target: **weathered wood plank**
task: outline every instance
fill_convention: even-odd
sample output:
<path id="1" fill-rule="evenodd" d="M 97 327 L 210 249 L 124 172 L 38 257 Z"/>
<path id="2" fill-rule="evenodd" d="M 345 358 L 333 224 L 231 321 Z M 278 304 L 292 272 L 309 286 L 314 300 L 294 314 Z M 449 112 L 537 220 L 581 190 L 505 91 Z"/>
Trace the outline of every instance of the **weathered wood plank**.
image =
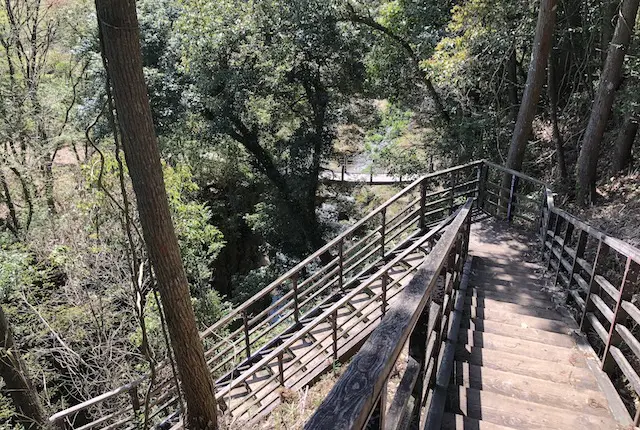
<path id="1" fill-rule="evenodd" d="M 616 423 L 611 419 L 605 417 L 588 414 L 573 412 L 569 410 L 536 404 L 486 391 L 478 390 L 462 387 L 453 387 L 450 391 L 451 399 L 459 405 L 459 411 L 467 416 L 496 424 L 525 429 L 562 429 L 573 430 L 578 429 L 593 430 L 612 429 L 616 428 Z"/>

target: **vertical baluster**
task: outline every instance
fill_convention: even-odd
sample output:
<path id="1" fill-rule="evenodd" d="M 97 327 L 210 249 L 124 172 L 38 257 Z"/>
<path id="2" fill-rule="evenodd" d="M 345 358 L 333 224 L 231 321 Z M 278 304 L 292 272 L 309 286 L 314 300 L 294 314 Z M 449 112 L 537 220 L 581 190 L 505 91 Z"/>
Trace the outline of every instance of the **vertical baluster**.
<path id="1" fill-rule="evenodd" d="M 455 185 L 455 181 L 454 172 L 450 172 L 450 184 L 451 186 L 449 194 L 449 214 L 453 214 L 454 210 L 454 201 Z"/>
<path id="2" fill-rule="evenodd" d="M 294 294 L 294 319 L 296 324 L 300 323 L 299 322 L 299 309 L 298 286 L 298 275 L 296 272 L 295 274 L 291 276 L 292 289 Z"/>
<path id="3" fill-rule="evenodd" d="M 516 179 L 517 179 L 516 175 L 512 174 L 511 177 L 511 182 L 509 196 L 507 211 L 507 220 L 510 224 L 511 223 L 513 214 L 514 194 L 516 183 Z"/>
<path id="4" fill-rule="evenodd" d="M 615 328 L 618 323 L 626 319 L 627 315 L 622 306 L 622 301 L 631 301 L 635 286 L 638 280 L 640 265 L 629 257 L 627 257 L 625 269 L 616 303 L 613 320 L 609 332 L 602 363 L 602 369 L 611 375 L 613 359 L 610 354 L 610 348 L 612 345 L 618 347 L 621 342 L 620 337 Z"/>
<path id="5" fill-rule="evenodd" d="M 251 354 L 249 333 L 248 318 L 247 311 L 243 309 L 242 313 L 243 319 L 243 325 L 245 342 L 245 346 L 247 358 L 249 358 Z"/>
<path id="6" fill-rule="evenodd" d="M 425 213 L 426 215 L 426 180 L 422 180 L 420 184 L 420 210 L 419 229 L 424 230 L 426 226 Z"/>
<path id="7" fill-rule="evenodd" d="M 588 235 L 583 229 L 579 231 L 578 239 L 575 250 L 575 256 L 573 260 L 571 270 L 569 276 L 569 284 L 568 289 L 570 290 L 573 285 L 575 281 L 574 276 L 578 263 L 578 259 L 584 255 L 584 249 L 585 251 Z"/>
<path id="8" fill-rule="evenodd" d="M 589 289 L 587 292 L 585 302 L 585 306 L 582 317 L 580 323 L 580 330 L 584 332 L 584 326 L 586 319 L 586 315 L 593 310 L 593 304 L 591 300 L 591 296 L 594 292 L 595 287 L 596 283 L 595 281 L 595 277 L 597 273 L 598 267 L 605 258 L 608 253 L 609 247 L 602 240 L 602 238 L 600 238 L 595 258 L 590 276 Z"/>
<path id="9" fill-rule="evenodd" d="M 339 275 L 338 283 L 341 290 L 343 289 L 343 263 L 344 265 L 343 256 L 343 248 L 344 240 L 342 237 L 339 241 L 338 245 L 339 247 L 338 251 L 339 255 L 339 272 L 338 277 Z"/>
<path id="10" fill-rule="evenodd" d="M 386 207 L 381 210 L 381 256 L 384 260 L 385 256 L 385 247 L 386 221 L 386 214 L 387 210 Z"/>
<path id="11" fill-rule="evenodd" d="M 382 314 L 383 318 L 386 313 L 387 307 L 387 293 L 388 273 L 386 270 L 382 275 L 381 280 L 382 296 Z"/>
<path id="12" fill-rule="evenodd" d="M 338 312 L 336 309 L 332 314 L 331 319 L 332 333 L 333 353 L 333 357 L 334 361 L 338 361 L 338 347 L 337 326 Z"/>
<path id="13" fill-rule="evenodd" d="M 283 352 L 280 352 L 278 356 L 278 363 L 279 381 L 281 386 L 283 387 L 285 386 L 284 377 L 283 355 Z"/>

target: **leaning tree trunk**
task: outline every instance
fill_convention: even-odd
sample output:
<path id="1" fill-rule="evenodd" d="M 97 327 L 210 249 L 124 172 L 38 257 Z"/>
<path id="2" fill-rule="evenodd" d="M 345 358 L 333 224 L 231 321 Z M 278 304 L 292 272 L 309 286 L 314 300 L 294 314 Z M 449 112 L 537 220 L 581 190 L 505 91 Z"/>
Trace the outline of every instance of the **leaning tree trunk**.
<path id="1" fill-rule="evenodd" d="M 640 0 L 623 0 L 613 38 L 610 44 L 605 65 L 600 78 L 599 85 L 592 108 L 590 118 L 585 133 L 577 164 L 576 187 L 578 203 L 584 205 L 595 199 L 596 193 L 597 162 L 599 157 L 600 146 L 613 104 L 615 93 L 621 81 L 623 62 L 632 36 Z"/>
<path id="2" fill-rule="evenodd" d="M 556 15 L 556 0 L 541 0 L 528 75 L 516 123 L 509 150 L 506 167 L 515 170 L 521 170 L 527 143 L 532 130 L 532 123 L 535 115 L 539 97 L 545 78 L 545 71 L 552 42 Z M 503 179 L 503 188 L 509 188 L 511 179 L 510 175 L 506 175 Z"/>
<path id="3" fill-rule="evenodd" d="M 556 152 L 558 167 L 558 173 L 561 178 L 567 178 L 567 171 L 565 159 L 563 138 L 559 128 L 558 119 L 558 92 L 557 83 L 556 60 L 551 49 L 548 60 L 547 87 L 550 109 L 550 118 L 552 123 L 553 137 L 556 147 Z"/>
<path id="4" fill-rule="evenodd" d="M 203 346 L 199 336 L 189 293 L 189 287 L 181 258 L 177 239 L 172 222 L 165 187 L 157 139 L 153 126 L 151 110 L 143 73 L 136 5 L 135 0 L 95 0 L 103 43 L 102 49 L 106 59 L 108 75 L 112 81 L 114 101 L 126 160 L 136 196 L 142 230 L 152 265 L 156 276 L 178 369 L 187 406 L 185 425 L 191 429 L 217 429 L 214 388 L 204 356 Z"/>
<path id="5" fill-rule="evenodd" d="M 631 165 L 632 157 L 632 149 L 638 130 L 639 125 L 638 122 L 639 120 L 637 114 L 633 114 L 627 118 L 617 138 L 612 169 L 612 174 L 617 174 L 627 169 Z"/>
<path id="6" fill-rule="evenodd" d="M 26 367 L 14 342 L 12 330 L 1 306 L 0 308 L 0 373 L 5 385 L 4 391 L 8 393 L 11 398 L 17 412 L 16 419 L 21 424 L 27 429 L 31 430 L 41 429 L 47 427 L 47 421 L 38 394 L 29 377 Z"/>

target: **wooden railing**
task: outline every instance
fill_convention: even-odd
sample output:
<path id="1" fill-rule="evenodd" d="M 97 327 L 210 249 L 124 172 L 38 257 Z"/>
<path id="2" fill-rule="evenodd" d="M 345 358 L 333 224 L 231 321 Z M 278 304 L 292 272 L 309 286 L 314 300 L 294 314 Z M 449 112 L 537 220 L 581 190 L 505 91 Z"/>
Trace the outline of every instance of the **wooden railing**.
<path id="1" fill-rule="evenodd" d="M 442 349 L 448 338 L 448 333 L 455 295 L 460 283 L 467 254 L 471 216 L 472 200 L 469 200 L 434 246 L 423 265 L 402 292 L 399 299 L 390 309 L 316 412 L 306 424 L 304 429 L 351 429 L 374 428 L 395 429 L 408 422 L 419 423 L 422 408 L 434 387 L 438 370 L 442 364 Z M 387 385 L 392 372 L 408 342 L 408 356 L 404 375 L 388 408 L 387 403 Z M 443 299 L 433 300 L 437 285 L 441 287 Z"/>
<path id="2" fill-rule="evenodd" d="M 636 427 L 640 424 L 640 410 L 632 398 L 640 396 L 640 378 L 636 370 L 640 365 L 640 344 L 638 340 L 640 320 L 640 310 L 632 301 L 632 295 L 640 293 L 640 250 L 626 243 L 607 235 L 554 206 L 553 194 L 548 190 L 544 211 L 545 219 L 542 231 L 543 247 L 548 269 L 553 275 L 555 285 L 568 292 L 568 303 L 573 306 L 575 318 L 583 332 L 596 334 L 587 338 L 598 354 L 602 368 L 612 381 L 621 397 L 626 398 L 626 405 Z M 631 396 L 626 386 L 635 392 L 635 396 Z"/>
<path id="3" fill-rule="evenodd" d="M 205 347 L 205 355 L 213 376 L 217 379 L 217 397 L 223 401 L 229 390 L 278 355 L 301 333 L 301 319 L 327 314 L 318 308 L 319 304 L 337 291 L 343 291 L 346 298 L 364 275 L 374 275 L 380 267 L 398 256 L 408 239 L 424 233 L 452 214 L 468 197 L 478 197 L 482 162 L 478 161 L 421 177 L 368 215 L 232 311 L 201 334 Z M 118 428 L 125 425 L 133 425 L 143 419 L 145 402 L 139 396 L 147 391 L 150 380 L 149 375 L 53 415 L 49 420 L 58 427 L 90 429 L 95 428 Z M 156 379 L 150 391 L 149 420 L 153 423 L 177 409 L 179 400 L 170 368 L 165 362 L 158 366 Z M 98 418 L 79 427 L 73 426 L 78 414 L 83 411 L 89 416 Z M 290 339 L 283 343 L 283 337 Z"/>

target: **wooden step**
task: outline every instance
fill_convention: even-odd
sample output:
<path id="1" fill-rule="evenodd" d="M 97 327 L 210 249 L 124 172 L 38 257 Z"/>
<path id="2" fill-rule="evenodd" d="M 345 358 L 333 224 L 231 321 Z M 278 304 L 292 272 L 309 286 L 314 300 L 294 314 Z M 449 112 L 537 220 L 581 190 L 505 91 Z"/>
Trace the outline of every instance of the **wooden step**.
<path id="1" fill-rule="evenodd" d="M 544 293 L 531 294 L 530 292 L 521 292 L 505 293 L 479 288 L 467 288 L 467 294 L 468 300 L 474 299 L 473 303 L 480 303 L 485 299 L 489 299 L 497 301 L 518 304 L 524 306 L 531 306 L 545 308 L 551 306 L 553 303 L 550 298 Z"/>
<path id="2" fill-rule="evenodd" d="M 537 359 L 495 350 L 470 347 L 458 344 L 455 354 L 456 360 L 474 365 L 536 378 L 557 383 L 564 384 L 579 388 L 594 390 L 599 390 L 599 386 L 589 369 L 568 364 L 550 363 L 549 361 Z"/>
<path id="3" fill-rule="evenodd" d="M 489 367 L 482 367 L 466 363 L 458 362 L 455 368 L 454 383 L 472 389 L 488 391 L 506 396 L 539 404 L 567 409 L 577 412 L 606 417 L 611 417 L 604 395 L 597 391 L 582 389 L 573 389 L 565 384 L 560 384 L 514 373 L 493 369 Z"/>
<path id="4" fill-rule="evenodd" d="M 472 322 L 492 321 L 517 327 L 527 328 L 531 327 L 536 329 L 563 334 L 569 334 L 573 331 L 565 322 L 532 316 L 516 314 L 516 313 L 493 310 L 485 312 L 484 308 L 465 306 L 464 310 L 465 318 L 471 318 Z"/>
<path id="5" fill-rule="evenodd" d="M 562 315 L 552 307 L 550 303 L 546 307 L 526 306 L 494 300 L 486 298 L 475 299 L 475 303 L 471 303 L 465 299 L 465 307 L 469 309 L 476 308 L 482 314 L 497 312 L 510 313 L 514 314 L 531 316 L 539 318 L 561 321 L 564 319 Z"/>
<path id="6" fill-rule="evenodd" d="M 472 278 L 469 284 L 470 287 L 488 291 L 492 291 L 505 294 L 525 293 L 542 300 L 548 300 L 549 296 L 544 292 L 542 287 L 530 287 L 501 281 L 479 280 Z"/>
<path id="7" fill-rule="evenodd" d="M 450 411 L 473 418 L 499 425 L 510 427 L 516 429 L 523 429 L 594 430 L 615 429 L 617 426 L 616 422 L 609 418 L 576 412 L 571 410 L 542 405 L 490 392 L 458 386 L 452 386 L 449 391 Z"/>
<path id="8" fill-rule="evenodd" d="M 584 358 L 577 348 L 571 348 L 566 346 L 556 346 L 552 344 L 526 340 L 519 338 L 504 336 L 492 333 L 475 332 L 470 330 L 463 330 L 459 332 L 458 343 L 472 347 L 488 349 L 506 352 L 527 357 L 545 360 L 556 363 L 569 364 L 578 367 L 585 367 L 587 366 Z"/>
<path id="9" fill-rule="evenodd" d="M 516 326 L 495 321 L 479 319 L 471 321 L 467 319 L 463 319 L 461 323 L 461 328 L 486 333 L 493 333 L 503 336 L 551 344 L 557 346 L 572 347 L 576 344 L 569 329 L 566 333 L 557 333 L 534 328 L 527 326 Z"/>
<path id="10" fill-rule="evenodd" d="M 441 429 L 444 430 L 513 430 L 513 427 L 507 427 L 480 420 L 457 414 L 449 413 L 445 413 L 443 417 Z"/>
<path id="11" fill-rule="evenodd" d="M 473 279 L 477 279 L 479 282 L 484 280 L 506 282 L 521 285 L 532 285 L 538 287 L 544 286 L 545 282 L 542 274 L 538 274 L 534 271 L 530 271 L 526 269 L 521 268 L 517 262 L 512 267 L 505 269 L 500 268 L 483 266 L 477 267 L 475 265 L 471 272 Z"/>

